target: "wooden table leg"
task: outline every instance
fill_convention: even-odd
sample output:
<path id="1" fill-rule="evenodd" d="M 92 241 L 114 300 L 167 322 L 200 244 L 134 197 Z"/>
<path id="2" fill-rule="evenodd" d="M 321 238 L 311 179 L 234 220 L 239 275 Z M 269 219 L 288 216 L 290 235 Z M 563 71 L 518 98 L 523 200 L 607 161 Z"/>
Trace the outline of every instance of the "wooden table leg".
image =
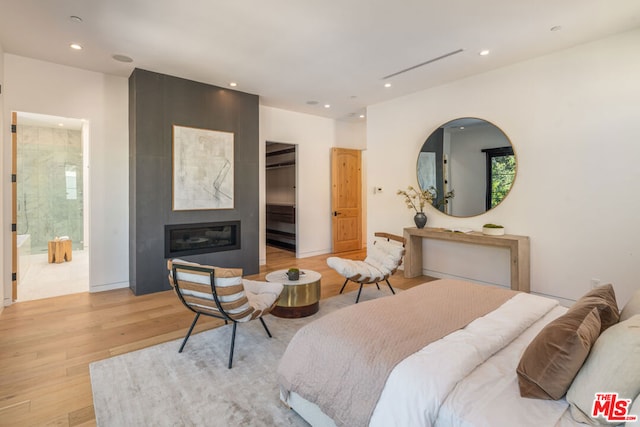
<path id="1" fill-rule="evenodd" d="M 422 237 L 408 234 L 405 230 L 404 236 L 405 240 L 404 278 L 413 278 L 422 275 Z"/>
<path id="2" fill-rule="evenodd" d="M 55 258 L 55 241 L 48 241 L 48 263 L 53 263 Z"/>

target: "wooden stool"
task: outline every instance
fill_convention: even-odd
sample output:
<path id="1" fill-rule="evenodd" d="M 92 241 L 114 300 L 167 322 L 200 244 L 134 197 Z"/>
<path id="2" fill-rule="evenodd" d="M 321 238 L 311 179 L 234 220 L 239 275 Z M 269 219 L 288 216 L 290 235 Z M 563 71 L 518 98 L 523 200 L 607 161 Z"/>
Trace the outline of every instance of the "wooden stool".
<path id="1" fill-rule="evenodd" d="M 53 240 L 48 242 L 48 263 L 61 263 L 65 261 L 72 261 L 72 240 L 67 239 L 65 240 Z"/>

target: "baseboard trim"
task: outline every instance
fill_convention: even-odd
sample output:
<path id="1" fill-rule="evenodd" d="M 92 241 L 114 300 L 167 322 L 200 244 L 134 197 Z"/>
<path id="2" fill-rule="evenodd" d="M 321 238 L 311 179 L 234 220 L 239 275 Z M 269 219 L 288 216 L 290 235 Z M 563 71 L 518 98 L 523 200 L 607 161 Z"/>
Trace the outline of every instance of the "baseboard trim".
<path id="1" fill-rule="evenodd" d="M 305 258 L 319 255 L 330 254 L 332 250 L 328 249 L 323 250 L 297 253 L 296 257 L 299 258 Z"/>
<path id="2" fill-rule="evenodd" d="M 128 281 L 123 281 L 125 282 L 120 282 L 98 285 L 90 285 L 89 293 L 93 293 L 100 292 L 118 289 L 124 288 L 128 288 L 130 285 Z"/>
<path id="3" fill-rule="evenodd" d="M 509 285 L 488 282 L 460 276 L 453 275 L 435 271 L 429 270 L 423 270 L 423 274 L 432 277 L 445 279 L 444 278 L 463 280 L 483 284 L 497 286 L 507 289 L 511 289 Z M 561 305 L 567 307 L 571 307 L 575 302 L 575 300 L 565 298 L 539 292 L 531 291 L 531 294 L 553 299 L 557 300 Z"/>
<path id="4" fill-rule="evenodd" d="M 428 270 L 424 269 L 423 272 L 424 275 L 441 279 L 449 279 L 462 280 L 481 284 L 497 286 L 505 288 L 510 288 L 510 284 L 496 283 L 490 282 L 468 277 L 455 275 L 444 273 L 438 271 Z"/>

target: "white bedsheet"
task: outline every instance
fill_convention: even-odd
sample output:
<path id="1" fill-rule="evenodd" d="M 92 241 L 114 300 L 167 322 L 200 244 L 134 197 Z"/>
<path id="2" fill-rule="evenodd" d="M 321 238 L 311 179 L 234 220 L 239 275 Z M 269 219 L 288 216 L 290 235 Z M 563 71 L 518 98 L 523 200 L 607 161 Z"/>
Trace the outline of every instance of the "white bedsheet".
<path id="1" fill-rule="evenodd" d="M 553 402 L 519 398 L 515 370 L 521 353 L 529 342 L 546 323 L 563 313 L 566 309 L 559 307 L 557 301 L 529 294 L 522 293 L 517 295 L 494 311 L 474 321 L 466 327 L 430 344 L 398 364 L 388 378 L 370 422 L 371 427 L 465 426 L 556 426 L 568 406 L 565 401 Z M 496 423 L 496 419 L 505 420 L 504 424 Z M 520 420 L 524 412 L 531 414 Z M 497 419 L 495 411 L 502 411 Z"/>
<path id="2" fill-rule="evenodd" d="M 451 426 L 495 426 L 550 427 L 562 425 L 567 421 L 576 425 L 567 411 L 568 403 L 564 399 L 557 401 L 524 398 L 520 397 L 516 373 L 516 369 L 521 355 L 529 343 L 546 324 L 566 311 L 565 307 L 556 307 L 508 345 L 478 367 L 455 386 L 440 409 L 436 427 Z M 563 421 L 566 412 L 567 419 Z"/>

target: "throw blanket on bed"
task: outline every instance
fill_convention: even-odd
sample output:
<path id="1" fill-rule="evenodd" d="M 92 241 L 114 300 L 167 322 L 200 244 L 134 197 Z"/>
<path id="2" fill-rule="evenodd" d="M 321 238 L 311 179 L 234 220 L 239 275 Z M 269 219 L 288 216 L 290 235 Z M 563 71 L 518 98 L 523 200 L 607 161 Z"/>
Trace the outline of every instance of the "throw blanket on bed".
<path id="1" fill-rule="evenodd" d="M 345 308 L 314 321 L 299 330 L 291 341 L 278 366 L 278 380 L 284 394 L 293 391 L 318 406 L 340 426 L 354 427 L 367 425 L 389 374 L 396 364 L 425 346 L 465 326 L 475 319 L 494 310 L 517 293 L 513 291 L 455 280 L 445 279 L 423 284 L 393 296 L 365 302 Z"/>

